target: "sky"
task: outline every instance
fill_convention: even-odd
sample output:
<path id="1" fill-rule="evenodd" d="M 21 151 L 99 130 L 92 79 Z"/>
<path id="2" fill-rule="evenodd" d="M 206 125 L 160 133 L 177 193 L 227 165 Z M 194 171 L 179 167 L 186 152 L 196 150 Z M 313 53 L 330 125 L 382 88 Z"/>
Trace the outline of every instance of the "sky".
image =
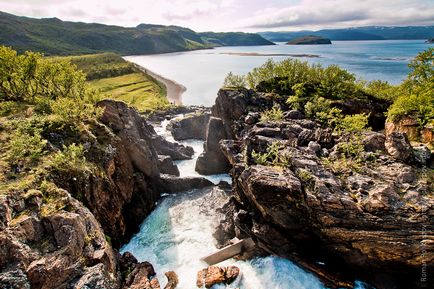
<path id="1" fill-rule="evenodd" d="M 65 20 L 72 21 L 93 22 L 131 27 L 144 23 L 185 26 L 197 31 L 245 31 L 249 32 L 266 31 L 289 31 L 311 29 L 337 28 L 378 25 L 391 26 L 424 25 L 434 25 L 434 0 L 261 0 L 131 0 L 0 0 L 0 10 L 17 15 L 40 18 L 55 17 Z"/>

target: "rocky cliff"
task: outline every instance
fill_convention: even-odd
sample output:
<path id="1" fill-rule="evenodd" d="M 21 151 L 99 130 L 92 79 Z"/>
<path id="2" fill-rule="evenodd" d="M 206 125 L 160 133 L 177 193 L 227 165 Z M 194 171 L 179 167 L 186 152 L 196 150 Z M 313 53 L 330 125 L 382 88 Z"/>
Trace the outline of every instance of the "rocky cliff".
<path id="1" fill-rule="evenodd" d="M 429 288 L 426 276 L 434 274 L 434 221 L 433 176 L 431 152 L 426 148 L 414 150 L 403 133 L 396 133 L 386 136 L 378 132 L 364 132 L 359 143 L 353 143 L 351 136 L 344 134 L 337 135 L 329 128 L 322 127 L 314 121 L 306 119 L 297 111 L 287 111 L 280 121 L 259 121 L 258 112 L 272 106 L 274 101 L 266 94 L 243 90 L 221 90 L 213 108 L 214 116 L 219 117 L 223 123 L 227 140 L 220 141 L 221 148 L 232 166 L 234 204 L 229 211 L 236 228 L 234 232 L 230 225 L 220 226 L 231 237 L 235 234 L 240 238 L 251 236 L 263 251 L 293 259 L 306 268 L 315 272 L 330 286 L 350 286 L 355 279 L 364 280 L 378 288 Z M 348 148 L 348 143 L 358 148 L 355 157 L 345 157 L 342 153 L 342 148 Z M 258 155 L 267 157 L 266 161 L 258 159 Z"/>
<path id="2" fill-rule="evenodd" d="M 128 239 L 142 221 L 154 208 L 163 188 L 174 186 L 181 181 L 174 176 L 161 178 L 160 173 L 175 159 L 189 158 L 193 153 L 191 148 L 168 142 L 156 134 L 153 128 L 135 110 L 130 108 L 125 103 L 106 100 L 97 104 L 105 110 L 99 121 L 90 123 L 81 133 L 79 142 L 86 148 L 86 159 L 94 164 L 94 168 L 79 171 L 55 172 L 29 172 L 29 178 L 35 178 L 35 183 L 43 182 L 35 188 L 16 188 L 10 191 L 0 191 L 0 288 L 120 288 L 123 282 L 140 284 L 139 280 L 153 275 L 143 273 L 146 268 L 134 259 L 126 265 L 125 256 L 121 258 L 115 249 Z M 210 184 L 200 179 L 191 186 L 205 186 Z M 124 278 L 131 272 L 135 273 L 128 278 Z M 190 189 L 189 184 L 184 184 L 185 189 Z M 54 148 L 54 143 L 48 143 Z"/>

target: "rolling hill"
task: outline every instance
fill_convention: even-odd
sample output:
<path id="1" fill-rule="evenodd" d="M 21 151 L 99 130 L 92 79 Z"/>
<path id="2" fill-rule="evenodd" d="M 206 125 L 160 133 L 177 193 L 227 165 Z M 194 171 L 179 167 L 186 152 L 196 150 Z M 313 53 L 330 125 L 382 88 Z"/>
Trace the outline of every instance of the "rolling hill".
<path id="1" fill-rule="evenodd" d="M 124 27 L 91 23 L 63 21 L 57 18 L 37 19 L 33 18 L 16 16 L 8 13 L 0 12 L 0 45 L 10 46 L 20 52 L 28 50 L 42 52 L 48 55 L 63 55 L 86 54 L 105 52 L 113 52 L 123 55 L 146 54 L 162 53 L 209 48 L 216 46 L 247 45 L 269 45 L 274 44 L 256 34 L 246 33 L 212 33 L 212 39 L 204 34 L 203 36 L 190 29 L 177 26 L 167 26 L 148 24 L 141 24 L 136 27 Z"/>

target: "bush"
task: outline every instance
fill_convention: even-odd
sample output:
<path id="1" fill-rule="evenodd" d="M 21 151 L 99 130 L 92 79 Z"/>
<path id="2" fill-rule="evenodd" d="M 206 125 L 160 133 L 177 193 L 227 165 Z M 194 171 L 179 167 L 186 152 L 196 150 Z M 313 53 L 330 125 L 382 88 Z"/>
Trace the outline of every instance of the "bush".
<path id="1" fill-rule="evenodd" d="M 263 111 L 260 115 L 260 121 L 279 121 L 283 119 L 283 111 L 278 106 L 274 106 L 274 107 L 268 110 Z"/>
<path id="2" fill-rule="evenodd" d="M 290 161 L 290 157 L 287 153 L 283 152 L 284 146 L 282 145 L 278 142 L 273 142 L 272 144 L 268 146 L 265 153 L 258 153 L 254 151 L 252 151 L 252 157 L 256 164 L 263 165 L 269 165 L 281 167 L 286 167 L 288 166 Z"/>
<path id="3" fill-rule="evenodd" d="M 30 164 L 36 163 L 44 154 L 44 149 L 47 143 L 47 141 L 41 137 L 40 133 L 35 131 L 33 135 L 28 133 L 20 131 L 15 132 L 9 141 L 8 160 L 13 164 L 18 164 L 22 162 Z"/>
<path id="4" fill-rule="evenodd" d="M 433 95 L 425 94 L 416 95 L 405 95 L 398 97 L 388 110 L 388 116 L 389 120 L 394 121 L 398 121 L 404 117 L 411 117 L 415 118 L 418 122 L 420 126 L 424 126 L 428 124 L 433 122 L 434 118 L 434 99 Z"/>
<path id="5" fill-rule="evenodd" d="M 84 94 L 85 88 L 85 74 L 77 70 L 76 66 L 66 61 L 54 61 L 49 59 L 43 58 L 41 54 L 30 52 L 21 55 L 17 55 L 16 51 L 4 46 L 0 46 L 0 101 L 18 101 L 30 103 L 34 103 L 35 97 L 45 97 L 51 99 L 56 99 L 61 97 L 74 98 L 78 98 Z"/>
<path id="6" fill-rule="evenodd" d="M 76 171 L 81 171 L 86 164 L 86 159 L 84 155 L 84 150 L 82 145 L 76 145 L 75 143 L 68 146 L 63 146 L 63 150 L 57 152 L 54 156 L 52 163 L 52 167 L 56 170 L 61 172 Z"/>
<path id="7" fill-rule="evenodd" d="M 244 76 L 240 75 L 236 75 L 231 72 L 229 72 L 225 78 L 224 80 L 223 87 L 232 88 L 245 88 L 246 86 L 246 81 Z"/>
<path id="8" fill-rule="evenodd" d="M 327 126 L 335 127 L 340 121 L 341 117 L 341 110 L 337 108 L 331 107 L 331 101 L 321 97 L 315 97 L 306 103 L 304 108 L 306 116 L 317 121 L 321 124 Z"/>
<path id="9" fill-rule="evenodd" d="M 348 115 L 342 118 L 340 121 L 337 125 L 337 130 L 352 133 L 359 133 L 363 131 L 368 130 L 368 121 L 369 115 L 362 113 L 363 114 Z"/>

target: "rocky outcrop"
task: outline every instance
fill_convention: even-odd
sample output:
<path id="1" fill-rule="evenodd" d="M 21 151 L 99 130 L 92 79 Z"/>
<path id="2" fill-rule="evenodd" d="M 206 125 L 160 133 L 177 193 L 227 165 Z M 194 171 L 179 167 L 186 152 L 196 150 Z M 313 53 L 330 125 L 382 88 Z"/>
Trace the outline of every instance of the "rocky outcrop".
<path id="1" fill-rule="evenodd" d="M 196 171 L 202 174 L 207 175 L 221 173 L 226 173 L 230 170 L 230 165 L 220 149 L 219 141 L 225 138 L 223 123 L 221 119 L 213 117 L 211 117 L 208 126 L 206 136 L 206 141 L 204 145 L 204 152 L 199 156 L 195 166 Z"/>
<path id="2" fill-rule="evenodd" d="M 206 128 L 211 114 L 207 111 L 198 111 L 196 112 L 187 114 L 182 117 L 176 118 L 171 120 L 167 127 L 170 132 L 175 140 L 195 139 L 206 140 Z"/>
<path id="3" fill-rule="evenodd" d="M 146 216 L 152 211 L 161 193 L 161 183 L 160 172 L 169 170 L 161 158 L 171 161 L 167 155 L 188 157 L 193 154 L 192 149 L 168 142 L 157 136 L 153 128 L 133 109 L 121 102 L 106 100 L 97 104 L 105 109 L 99 121 L 90 122 L 77 137 L 84 149 L 87 162 L 83 169 L 63 171 L 47 168 L 48 172 L 36 173 L 32 175 L 35 179 L 21 188 L 0 192 L 0 288 L 95 288 L 118 289 L 126 279 L 132 280 L 130 288 L 142 288 L 143 281 L 148 278 L 150 288 L 159 288 L 158 282 L 151 278 L 146 264 L 137 265 L 134 256 L 125 256 L 119 259 L 114 249 L 127 240 Z"/>
<path id="4" fill-rule="evenodd" d="M 410 140 L 419 141 L 426 144 L 431 144 L 429 145 L 434 146 L 434 127 L 429 125 L 422 127 L 419 124 L 414 118 L 410 117 L 406 117 L 397 121 L 391 122 L 393 121 L 387 121 L 385 126 L 386 130 L 386 135 L 389 135 L 395 132 L 405 133 Z"/>
<path id="5" fill-rule="evenodd" d="M 200 177 L 192 177 L 194 176 L 186 177 L 178 177 L 171 175 L 162 174 L 160 182 L 160 191 L 163 193 L 171 194 L 196 189 L 200 189 L 206 187 L 213 186 L 214 184 L 206 178 Z"/>
<path id="6" fill-rule="evenodd" d="M 197 287 L 202 288 L 205 286 L 206 288 L 210 288 L 214 285 L 219 284 L 231 284 L 239 276 L 240 272 L 239 268 L 234 266 L 222 267 L 214 266 L 210 266 L 210 267 L 203 269 L 197 273 Z"/>
<path id="7" fill-rule="evenodd" d="M 119 288 L 120 281 L 117 270 L 116 257 L 99 224 L 91 212 L 64 190 L 59 189 L 44 196 L 53 198 L 51 202 L 41 203 L 42 192 L 34 190 L 28 193 L 24 199 L 19 195 L 9 195 L 2 200 L 2 207 L 7 209 L 10 213 L 9 217 L 3 220 L 6 226 L 0 233 L 0 288 L 86 288 L 94 288 L 98 285 L 104 288 Z M 59 204 L 64 209 L 58 209 Z"/>
<path id="8" fill-rule="evenodd" d="M 274 122 L 261 122 L 253 117 L 250 106 L 258 108 L 243 97 L 243 114 L 238 116 L 225 126 L 232 129 L 233 139 L 221 141 L 222 150 L 233 167 L 231 171 L 235 204 L 228 207 L 235 227 L 231 234 L 231 226 L 220 226 L 218 236 L 252 237 L 260 248 L 267 252 L 292 259 L 307 269 L 318 274 L 328 287 L 349 287 L 354 279 L 362 279 L 379 288 L 423 288 L 424 284 L 420 274 L 420 267 L 425 266 L 428 275 L 434 274 L 434 233 L 434 202 L 432 198 L 432 170 L 413 166 L 414 151 L 404 136 L 396 133 L 387 137 L 378 133 L 368 133 L 361 137 L 362 150 L 356 160 L 342 156 L 341 147 L 349 142 L 348 136 L 336 138 L 330 130 L 321 127 L 313 121 L 297 118 Z M 287 156 L 275 165 L 271 165 L 272 157 L 267 165 L 258 164 L 251 152 L 265 154 L 272 143 L 279 143 L 277 156 Z M 233 101 L 239 102 L 241 92 L 229 91 L 228 95 L 234 96 Z M 235 105 L 229 101 L 229 109 Z M 432 165 L 428 160 L 426 166 Z M 425 254 L 420 254 L 422 248 Z"/>
<path id="9" fill-rule="evenodd" d="M 169 156 L 159 155 L 158 157 L 159 163 L 160 173 L 165 174 L 171 174 L 169 175 L 179 176 L 180 174 L 178 167 L 175 165 L 171 157 Z"/>

